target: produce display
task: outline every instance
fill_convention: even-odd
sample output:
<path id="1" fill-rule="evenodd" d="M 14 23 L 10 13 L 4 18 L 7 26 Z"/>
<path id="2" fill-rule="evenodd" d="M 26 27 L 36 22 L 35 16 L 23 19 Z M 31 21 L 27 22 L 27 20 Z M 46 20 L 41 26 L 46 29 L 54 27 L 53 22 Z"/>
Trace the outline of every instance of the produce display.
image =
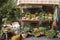
<path id="1" fill-rule="evenodd" d="M 45 13 L 43 10 L 42 12 L 33 14 L 29 13 L 30 14 L 25 14 L 24 18 L 23 16 L 22 19 L 23 20 L 43 20 L 48 21 L 50 21 L 48 22 L 53 21 L 53 14 L 49 12 L 50 13 Z M 37 14 L 39 15 L 36 15 Z"/>
<path id="2" fill-rule="evenodd" d="M 29 10 L 31 11 L 27 13 L 22 17 L 22 20 L 26 20 L 22 22 L 26 22 L 26 23 L 23 28 L 22 28 L 20 33 L 22 37 L 22 38 L 26 38 L 28 35 L 28 34 L 33 36 L 36 37 L 42 36 L 42 35 L 47 37 L 50 38 L 56 37 L 56 36 L 60 38 L 60 33 L 57 33 L 54 28 L 56 27 L 56 21 L 53 20 L 53 16 L 54 14 L 53 13 L 49 11 L 47 12 L 42 9 L 42 12 L 40 9 L 40 12 L 35 12 L 37 13 L 33 12 L 30 12 L 33 10 Z M 38 25 L 34 27 L 35 26 L 32 26 L 33 25 L 36 19 L 37 22 L 38 20 Z M 42 25 L 44 24 L 47 23 L 47 26 Z M 34 21 L 33 24 L 32 22 L 29 21 Z M 49 29 L 46 27 L 51 27 Z M 28 26 L 25 25 L 28 24 Z M 31 23 L 32 23 L 32 24 L 31 26 Z M 27 21 L 28 21 L 28 22 L 27 23 Z M 36 24 L 37 24 L 37 23 L 36 22 Z M 39 24 L 40 23 L 42 24 Z M 58 34 L 58 35 L 57 36 L 57 34 Z"/>
<path id="3" fill-rule="evenodd" d="M 24 17 L 21 18 L 24 18 L 24 20 L 38 20 L 39 17 L 34 14 L 28 14 L 28 15 L 26 14 Z M 22 20 L 23 20 L 23 19 Z"/>

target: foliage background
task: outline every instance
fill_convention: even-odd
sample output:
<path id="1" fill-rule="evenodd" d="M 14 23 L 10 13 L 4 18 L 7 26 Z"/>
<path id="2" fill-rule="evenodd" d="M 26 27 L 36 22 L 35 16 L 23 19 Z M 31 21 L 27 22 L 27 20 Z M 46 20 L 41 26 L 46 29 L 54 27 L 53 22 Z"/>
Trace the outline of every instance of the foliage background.
<path id="1" fill-rule="evenodd" d="M 16 2 L 18 1 L 14 0 L 0 0 L 0 25 L 2 25 L 4 23 L 10 23 L 14 21 L 20 21 L 18 20 L 20 17 L 20 8 L 17 7 Z M 3 21 L 3 19 L 4 19 L 4 20 Z"/>

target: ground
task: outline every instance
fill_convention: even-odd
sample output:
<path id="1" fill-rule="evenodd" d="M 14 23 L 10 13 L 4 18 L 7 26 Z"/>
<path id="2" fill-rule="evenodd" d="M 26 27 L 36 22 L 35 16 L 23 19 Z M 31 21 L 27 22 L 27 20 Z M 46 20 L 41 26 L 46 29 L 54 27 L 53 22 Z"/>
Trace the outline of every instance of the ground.
<path id="1" fill-rule="evenodd" d="M 20 40 L 60 40 L 59 38 L 48 38 L 44 36 L 42 37 L 36 37 L 38 38 L 34 37 L 30 37 L 23 39 Z"/>

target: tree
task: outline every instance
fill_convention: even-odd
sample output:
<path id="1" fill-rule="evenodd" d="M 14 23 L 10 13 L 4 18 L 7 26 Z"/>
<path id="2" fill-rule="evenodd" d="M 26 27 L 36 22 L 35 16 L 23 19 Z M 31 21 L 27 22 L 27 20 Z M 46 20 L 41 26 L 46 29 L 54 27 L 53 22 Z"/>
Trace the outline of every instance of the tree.
<path id="1" fill-rule="evenodd" d="M 17 19 L 20 15 L 20 9 L 19 8 L 15 8 L 17 7 L 16 4 L 15 0 L 0 0 L 1 3 L 2 1 L 2 5 L 0 2 L 1 7 L 0 5 L 0 21 L 2 25 L 2 20 L 3 18 L 7 18 L 7 20 L 4 20 L 8 22 L 16 21 Z M 3 4 L 4 4 L 4 5 L 3 6 Z M 3 21 L 3 22 L 4 22 L 5 21 Z"/>
<path id="2" fill-rule="evenodd" d="M 1 7 L 6 3 L 7 3 L 8 0 L 0 0 L 0 7 Z"/>

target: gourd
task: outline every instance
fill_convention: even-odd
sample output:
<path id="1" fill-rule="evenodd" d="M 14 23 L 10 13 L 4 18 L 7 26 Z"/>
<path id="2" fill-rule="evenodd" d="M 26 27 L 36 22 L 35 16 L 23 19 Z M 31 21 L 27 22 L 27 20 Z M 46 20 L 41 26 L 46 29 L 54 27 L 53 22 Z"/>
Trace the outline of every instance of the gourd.
<path id="1" fill-rule="evenodd" d="M 35 14 L 31 14 L 31 17 L 34 18 L 35 18 Z"/>
<path id="2" fill-rule="evenodd" d="M 39 18 L 39 16 L 37 16 L 36 19 L 37 21 Z"/>
<path id="3" fill-rule="evenodd" d="M 45 31 L 48 29 L 45 27 L 39 27 L 39 30 L 44 32 Z"/>
<path id="4" fill-rule="evenodd" d="M 49 13 L 48 16 L 48 20 L 52 21 L 50 20 L 52 20 L 52 15 L 53 17 L 52 13 Z"/>
<path id="5" fill-rule="evenodd" d="M 56 26 L 56 21 L 53 21 L 52 25 L 52 29 L 51 27 L 52 31 Z"/>
<path id="6" fill-rule="evenodd" d="M 31 20 L 36 20 L 36 18 L 32 18 Z"/>
<path id="7" fill-rule="evenodd" d="M 38 28 L 33 28 L 33 32 L 32 30 L 34 36 L 36 37 L 40 36 L 40 33 Z"/>
<path id="8" fill-rule="evenodd" d="M 51 13 L 49 13 L 47 18 L 50 24 L 51 21 L 53 21 L 53 14 Z"/>
<path id="9" fill-rule="evenodd" d="M 49 12 L 48 16 L 49 14 L 50 18 L 52 15 L 53 14 Z"/>
<path id="10" fill-rule="evenodd" d="M 45 35 L 50 38 L 52 38 L 57 35 L 56 34 L 55 30 L 49 30 L 45 32 Z"/>
<path id="11" fill-rule="evenodd" d="M 26 18 L 26 20 L 31 20 L 28 18 Z"/>
<path id="12" fill-rule="evenodd" d="M 60 38 L 60 31 L 57 35 L 58 38 Z"/>
<path id="13" fill-rule="evenodd" d="M 43 35 L 44 35 L 44 34 L 47 29 L 48 28 L 43 27 L 39 27 L 40 34 Z"/>
<path id="14" fill-rule="evenodd" d="M 19 40 L 20 36 L 18 35 L 14 35 L 13 37 L 12 35 L 12 40 Z"/>
<path id="15" fill-rule="evenodd" d="M 30 15 L 31 14 L 27 15 L 30 20 Z"/>
<path id="16" fill-rule="evenodd" d="M 56 26 L 56 21 L 53 21 L 52 26 Z"/>
<path id="17" fill-rule="evenodd" d="M 39 20 L 44 20 L 44 12 L 43 11 L 39 13 Z"/>
<path id="18" fill-rule="evenodd" d="M 30 20 L 30 15 L 25 15 L 26 19 L 26 20 Z"/>
<path id="19" fill-rule="evenodd" d="M 28 34 L 22 34 L 22 37 L 25 38 L 26 38 Z"/>
<path id="20" fill-rule="evenodd" d="M 22 28 L 20 34 L 21 32 L 22 38 L 26 38 L 28 35 L 28 31 L 30 31 L 30 27 L 26 26 Z"/>

